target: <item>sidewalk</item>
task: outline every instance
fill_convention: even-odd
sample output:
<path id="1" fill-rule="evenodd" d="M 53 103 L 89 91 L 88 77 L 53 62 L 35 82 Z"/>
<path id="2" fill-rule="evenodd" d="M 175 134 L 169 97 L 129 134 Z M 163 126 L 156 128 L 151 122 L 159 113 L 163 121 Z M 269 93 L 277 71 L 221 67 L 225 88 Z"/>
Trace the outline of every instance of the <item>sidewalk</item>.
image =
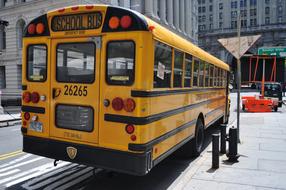
<path id="1" fill-rule="evenodd" d="M 0 114 L 0 127 L 4 127 L 12 125 L 19 123 L 21 123 L 21 114 L 19 113 L 17 114 Z"/>
<path id="2" fill-rule="evenodd" d="M 239 146 L 239 153 L 240 155 L 239 162 L 233 164 L 226 162 L 227 158 L 225 155 L 220 156 L 220 168 L 216 170 L 211 170 L 211 143 L 201 156 L 187 169 L 181 175 L 169 188 L 174 190 L 183 189 L 187 190 L 194 189 L 202 190 L 229 189 L 265 190 L 278 189 L 286 189 L 286 112 L 285 106 L 276 113 L 249 113 L 241 112 L 241 133 L 240 138 L 242 142 Z"/>

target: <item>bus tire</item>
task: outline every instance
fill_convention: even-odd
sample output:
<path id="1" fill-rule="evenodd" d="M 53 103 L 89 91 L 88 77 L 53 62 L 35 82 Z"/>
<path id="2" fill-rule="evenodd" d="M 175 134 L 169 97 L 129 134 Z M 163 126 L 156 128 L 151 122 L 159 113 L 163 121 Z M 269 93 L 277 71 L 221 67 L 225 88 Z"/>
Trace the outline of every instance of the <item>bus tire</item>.
<path id="1" fill-rule="evenodd" d="M 203 150 L 204 138 L 204 126 L 202 121 L 200 118 L 197 120 L 195 132 L 195 136 L 193 140 L 192 138 L 193 143 L 192 141 L 191 145 L 191 152 L 193 157 L 198 157 L 202 151 Z"/>

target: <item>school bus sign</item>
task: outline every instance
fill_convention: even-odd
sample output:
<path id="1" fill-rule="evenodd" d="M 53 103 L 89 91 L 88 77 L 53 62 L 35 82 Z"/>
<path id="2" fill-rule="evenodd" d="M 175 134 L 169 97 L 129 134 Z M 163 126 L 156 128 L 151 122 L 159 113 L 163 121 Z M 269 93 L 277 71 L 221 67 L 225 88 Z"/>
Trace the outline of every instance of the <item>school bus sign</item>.
<path id="1" fill-rule="evenodd" d="M 286 47 L 261 47 L 263 48 L 259 48 L 258 51 L 258 55 L 268 55 L 280 57 L 286 57 Z"/>

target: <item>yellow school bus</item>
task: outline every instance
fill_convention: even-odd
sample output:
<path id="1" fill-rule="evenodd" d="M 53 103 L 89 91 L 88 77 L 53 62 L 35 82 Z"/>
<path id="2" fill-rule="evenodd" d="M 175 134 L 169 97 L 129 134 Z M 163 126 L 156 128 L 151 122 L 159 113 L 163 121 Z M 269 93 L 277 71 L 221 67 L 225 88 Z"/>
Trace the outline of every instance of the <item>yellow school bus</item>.
<path id="1" fill-rule="evenodd" d="M 153 21 L 137 12 L 128 9 L 106 5 L 80 5 L 55 10 L 34 19 L 26 26 L 23 42 L 23 72 L 22 119 L 23 151 L 58 160 L 63 160 L 135 175 L 145 175 L 157 164 L 180 147 L 186 156 L 198 156 L 202 150 L 205 129 L 215 123 L 225 123 L 228 119 L 228 95 L 227 80 L 230 66 L 223 62 Z"/>

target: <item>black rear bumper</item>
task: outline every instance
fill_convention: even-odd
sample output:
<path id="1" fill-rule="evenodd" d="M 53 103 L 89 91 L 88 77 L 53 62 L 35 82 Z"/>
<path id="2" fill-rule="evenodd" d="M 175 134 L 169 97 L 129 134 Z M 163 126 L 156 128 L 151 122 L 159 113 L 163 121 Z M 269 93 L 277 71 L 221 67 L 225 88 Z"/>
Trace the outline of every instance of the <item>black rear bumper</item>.
<path id="1" fill-rule="evenodd" d="M 23 151 L 34 154 L 54 159 L 67 161 L 86 165 L 110 170 L 135 175 L 144 175 L 148 173 L 152 167 L 151 152 L 139 153 L 124 152 L 122 151 L 107 149 L 90 146 L 71 143 L 41 138 L 36 137 L 24 136 L 23 139 Z M 67 147 L 72 147 L 77 149 L 77 154 L 74 159 L 70 159 L 67 153 Z"/>

